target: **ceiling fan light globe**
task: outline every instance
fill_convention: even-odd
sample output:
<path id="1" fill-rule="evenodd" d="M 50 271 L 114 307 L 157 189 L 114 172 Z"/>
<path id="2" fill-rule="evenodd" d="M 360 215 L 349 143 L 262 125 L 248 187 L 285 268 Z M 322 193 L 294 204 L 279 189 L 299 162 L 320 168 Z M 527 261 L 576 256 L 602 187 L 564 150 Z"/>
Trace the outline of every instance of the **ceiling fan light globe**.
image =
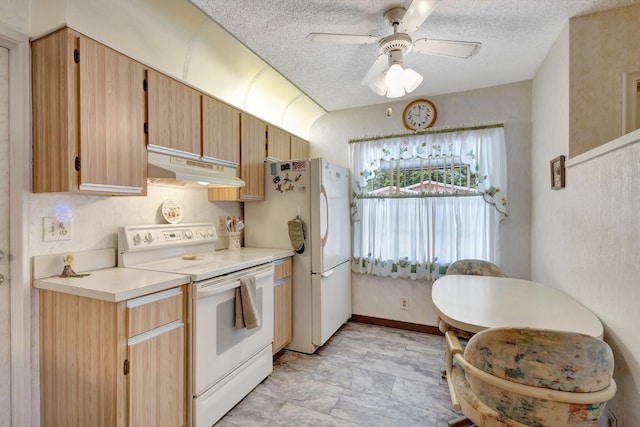
<path id="1" fill-rule="evenodd" d="M 389 68 L 386 73 L 386 83 L 389 88 L 394 87 L 402 86 L 404 79 L 404 71 L 401 65 L 397 64 L 392 64 Z"/>
<path id="2" fill-rule="evenodd" d="M 380 96 L 385 96 L 387 91 L 386 76 L 386 72 L 382 72 L 369 84 L 370 89 L 375 93 Z"/>
<path id="3" fill-rule="evenodd" d="M 403 78 L 404 80 L 404 88 L 408 94 L 409 93 L 416 89 L 423 81 L 423 77 L 413 69 L 408 68 L 404 70 Z"/>
<path id="4" fill-rule="evenodd" d="M 402 84 L 398 86 L 389 86 L 386 95 L 389 98 L 397 98 L 402 96 L 406 93 L 403 85 Z"/>

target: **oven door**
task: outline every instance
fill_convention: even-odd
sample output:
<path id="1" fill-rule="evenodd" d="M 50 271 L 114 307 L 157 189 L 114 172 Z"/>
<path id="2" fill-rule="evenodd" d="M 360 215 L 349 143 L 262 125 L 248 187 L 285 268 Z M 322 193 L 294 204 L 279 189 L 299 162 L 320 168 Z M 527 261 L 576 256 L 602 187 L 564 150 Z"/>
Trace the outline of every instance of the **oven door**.
<path id="1" fill-rule="evenodd" d="M 219 381 L 266 347 L 271 345 L 273 337 L 273 267 L 270 263 L 212 279 L 194 283 L 195 288 L 192 318 L 193 332 L 193 373 L 194 397 L 200 395 Z M 253 274 L 256 282 L 256 306 L 261 322 L 260 326 L 252 329 L 236 329 L 234 325 L 235 315 L 235 291 L 240 285 L 240 278 Z"/>

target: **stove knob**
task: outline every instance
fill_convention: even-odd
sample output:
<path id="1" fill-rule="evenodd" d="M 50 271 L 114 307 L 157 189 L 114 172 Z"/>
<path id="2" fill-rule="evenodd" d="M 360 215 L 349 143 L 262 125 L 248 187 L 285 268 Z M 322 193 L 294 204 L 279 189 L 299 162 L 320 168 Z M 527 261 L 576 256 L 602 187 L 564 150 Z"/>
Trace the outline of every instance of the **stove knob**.
<path id="1" fill-rule="evenodd" d="M 189 239 L 191 239 L 193 237 L 193 233 L 191 229 L 187 229 L 185 232 L 185 236 Z"/>
<path id="2" fill-rule="evenodd" d="M 154 237 L 151 232 L 148 232 L 145 236 L 145 238 L 144 239 L 146 243 L 152 243 L 154 241 Z"/>
<path id="3" fill-rule="evenodd" d="M 140 234 L 139 233 L 135 233 L 132 237 L 132 240 L 135 245 L 139 244 L 142 240 L 142 238 Z"/>
<path id="4" fill-rule="evenodd" d="M 209 227 L 207 230 L 207 234 L 209 237 L 213 237 L 214 235 L 214 231 L 212 227 Z"/>

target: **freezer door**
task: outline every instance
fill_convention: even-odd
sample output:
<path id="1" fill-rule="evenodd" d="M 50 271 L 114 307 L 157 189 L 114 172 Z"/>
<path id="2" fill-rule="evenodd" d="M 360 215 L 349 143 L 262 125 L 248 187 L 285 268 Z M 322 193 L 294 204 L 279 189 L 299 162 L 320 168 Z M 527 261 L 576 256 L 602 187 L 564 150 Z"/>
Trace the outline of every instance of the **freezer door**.
<path id="1" fill-rule="evenodd" d="M 352 315 L 351 298 L 351 281 L 350 262 L 347 261 L 324 273 L 318 274 L 312 274 L 312 318 L 313 320 L 312 341 L 314 345 L 319 346 L 323 345 Z"/>
<path id="2" fill-rule="evenodd" d="M 351 253 L 350 224 L 349 197 L 349 173 L 347 169 L 320 159 L 312 159 L 311 168 L 313 172 L 310 176 L 311 196 L 311 217 L 312 273 L 322 273 L 350 259 Z"/>

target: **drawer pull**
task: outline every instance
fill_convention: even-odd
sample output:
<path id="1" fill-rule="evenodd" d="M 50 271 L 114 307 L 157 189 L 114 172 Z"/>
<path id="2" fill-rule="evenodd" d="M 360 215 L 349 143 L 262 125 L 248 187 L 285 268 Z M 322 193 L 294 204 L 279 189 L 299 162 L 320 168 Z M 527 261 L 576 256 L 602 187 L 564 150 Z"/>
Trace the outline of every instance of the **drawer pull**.
<path id="1" fill-rule="evenodd" d="M 182 320 L 177 320 L 140 334 L 130 338 L 127 340 L 128 346 L 133 346 L 161 335 L 183 326 Z"/>
<path id="2" fill-rule="evenodd" d="M 130 308 L 138 307 L 144 305 L 173 297 L 182 293 L 182 288 L 174 288 L 168 290 L 148 295 L 130 300 L 127 301 L 127 307 Z"/>

